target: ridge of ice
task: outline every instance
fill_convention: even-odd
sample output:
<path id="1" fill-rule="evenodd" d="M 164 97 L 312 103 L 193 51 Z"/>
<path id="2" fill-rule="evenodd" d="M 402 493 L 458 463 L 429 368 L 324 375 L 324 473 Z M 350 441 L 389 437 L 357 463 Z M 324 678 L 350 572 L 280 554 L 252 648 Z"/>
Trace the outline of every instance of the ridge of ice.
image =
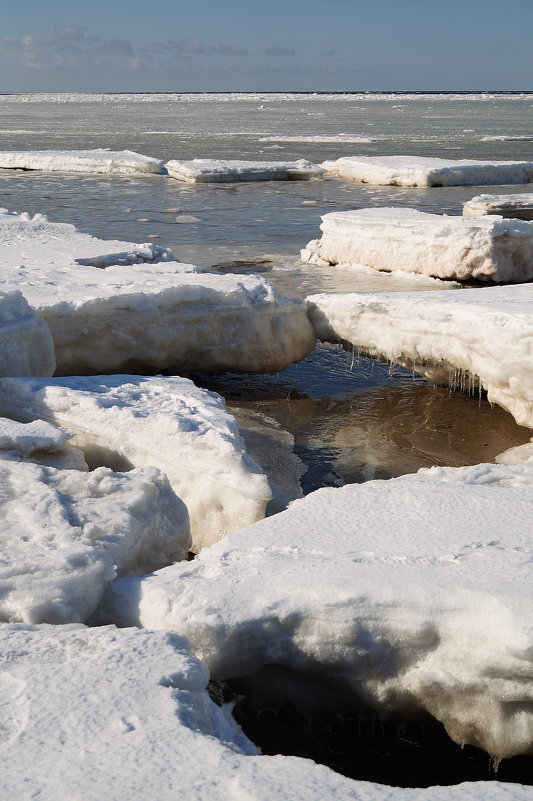
<path id="1" fill-rule="evenodd" d="M 20 291 L 16 289 L 7 292 L 0 289 L 0 376 L 33 375 L 45 376 L 54 374 L 56 364 L 53 340 L 46 322 L 37 317 Z"/>
<path id="2" fill-rule="evenodd" d="M 324 170 L 311 162 L 304 159 L 287 162 L 251 161 L 208 159 L 197 158 L 189 161 L 172 160 L 166 163 L 165 167 L 170 177 L 190 183 L 283 180 L 306 180 L 322 176 Z"/>
<path id="3" fill-rule="evenodd" d="M 499 216 L 468 217 L 431 214 L 408 208 L 395 208 L 383 207 L 331 213 L 322 216 L 322 236 L 320 240 L 312 240 L 301 253 L 301 260 L 319 264 L 363 263 L 377 270 L 414 272 L 439 278 L 463 280 L 473 278 L 484 281 L 519 283 L 533 279 L 533 223 Z"/>
<path id="4" fill-rule="evenodd" d="M 118 375 L 107 376 L 56 378 L 44 380 L 10 378 L 0 379 L 0 413 L 26 421 L 40 418 L 73 432 L 72 444 L 83 450 L 90 464 L 102 464 L 119 470 L 152 465 L 165 473 L 177 495 L 187 505 L 194 550 L 211 544 L 233 530 L 261 519 L 272 494 L 267 478 L 245 450 L 235 419 L 228 411 L 222 398 L 218 394 L 197 388 L 189 379 L 178 377 L 148 377 Z"/>
<path id="5" fill-rule="evenodd" d="M 112 151 L 106 148 L 89 150 L 0 151 L 0 169 L 14 169 L 111 174 L 120 175 L 159 174 L 163 173 L 163 161 L 127 150 L 121 151 Z"/>
<path id="6" fill-rule="evenodd" d="M 513 415 L 518 424 L 533 428 L 533 283 L 506 287 L 491 287 L 448 292 L 424 292 L 423 295 L 405 292 L 376 294 L 314 295 L 308 297 L 309 313 L 319 339 L 332 342 L 344 341 L 372 356 L 383 358 L 412 369 L 432 381 L 455 384 L 462 382 L 471 389 L 481 386 L 487 390 L 489 401 L 501 406 Z"/>
<path id="7" fill-rule="evenodd" d="M 467 159 L 455 160 L 431 157 L 397 155 L 393 156 L 363 156 L 343 157 L 333 161 L 326 161 L 320 166 L 329 172 L 341 177 L 379 185 L 410 186 L 442 186 L 526 183 L 533 180 L 533 161 L 484 161 Z"/>
<path id="8" fill-rule="evenodd" d="M 442 722 L 455 742 L 473 744 L 500 758 L 531 751 L 533 740 L 533 641 L 530 562 L 533 466 L 478 465 L 464 468 L 431 468 L 395 479 L 319 490 L 292 504 L 288 510 L 233 534 L 200 554 L 191 564 L 177 564 L 145 577 L 116 580 L 104 599 L 104 620 L 176 632 L 187 637 L 194 652 L 217 679 L 249 676 L 249 686 L 266 695 L 289 691 L 292 703 L 307 708 L 300 675 L 329 679 L 331 692 L 314 694 L 312 703 L 320 707 L 320 697 L 331 708 L 337 687 L 339 708 L 361 703 L 383 715 L 399 713 L 407 720 L 425 711 Z M 273 665 L 287 678 L 280 686 L 275 674 L 268 680 Z"/>

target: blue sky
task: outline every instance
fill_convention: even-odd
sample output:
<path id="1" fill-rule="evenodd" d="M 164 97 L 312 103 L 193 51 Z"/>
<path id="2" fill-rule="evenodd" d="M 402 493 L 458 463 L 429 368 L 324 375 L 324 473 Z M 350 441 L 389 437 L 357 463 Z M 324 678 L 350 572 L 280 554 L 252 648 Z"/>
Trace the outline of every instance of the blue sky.
<path id="1" fill-rule="evenodd" d="M 28 0 L 22 3 L 10 2 L 3 12 L 0 30 L 0 91 L 123 91 L 266 90 L 447 89 L 533 89 L 533 0 L 328 0 L 267 0 L 263 3 L 252 0 L 94 0 L 82 3 L 63 0 Z"/>

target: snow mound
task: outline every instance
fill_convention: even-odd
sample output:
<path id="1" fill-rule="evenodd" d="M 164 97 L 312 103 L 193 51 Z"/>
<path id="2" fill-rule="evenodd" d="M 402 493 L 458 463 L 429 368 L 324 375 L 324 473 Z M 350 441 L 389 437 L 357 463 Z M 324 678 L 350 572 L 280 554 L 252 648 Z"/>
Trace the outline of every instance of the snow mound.
<path id="1" fill-rule="evenodd" d="M 126 474 L 117 474 L 106 468 L 100 468 L 90 473 L 73 470 L 63 470 L 0 458 L 0 489 L 2 562 L 0 566 L 0 620 L 56 623 L 83 621 L 93 613 L 108 583 L 118 574 L 146 571 L 185 557 L 190 543 L 186 508 L 173 492 L 166 478 L 155 468 L 136 469 Z"/>
<path id="2" fill-rule="evenodd" d="M 533 465 L 533 438 L 530 442 L 523 445 L 512 447 L 501 453 L 496 457 L 495 461 L 500 464 L 506 464 L 510 465 L 517 464 L 529 464 Z"/>
<path id="3" fill-rule="evenodd" d="M 334 161 L 326 161 L 320 166 L 327 171 L 342 177 L 379 185 L 408 186 L 442 186 L 526 183 L 533 180 L 533 161 L 496 161 L 454 160 L 414 156 L 355 156 L 340 158 Z"/>
<path id="4" fill-rule="evenodd" d="M 16 290 L 5 292 L 0 290 L 0 376 L 7 375 L 28 375 L 51 376 L 56 366 L 53 339 L 45 322 L 36 316 L 21 293 Z"/>
<path id="5" fill-rule="evenodd" d="M 6 715 L 3 727 L 3 798 L 25 801 L 38 797 L 43 801 L 57 801 L 61 798 L 82 798 L 87 801 L 130 801 L 141 798 L 145 801 L 243 801 L 286 801 L 289 792 L 292 801 L 391 801 L 474 801 L 528 801 L 530 788 L 496 782 L 467 783 L 453 787 L 436 787 L 423 790 L 394 788 L 346 779 L 325 767 L 294 757 L 263 757 L 235 724 L 227 708 L 217 708 L 205 691 L 208 675 L 204 667 L 192 656 L 184 639 L 163 633 L 70 625 L 62 627 L 7 625 L 0 627 L 0 695 Z"/>
<path id="6" fill-rule="evenodd" d="M 526 220 L 533 220 L 533 193 L 525 193 L 523 194 L 502 194 L 498 195 L 490 194 L 482 194 L 474 197 L 465 204 L 463 208 L 463 215 L 467 216 L 500 215 L 504 217 Z"/>
<path id="7" fill-rule="evenodd" d="M 472 390 L 481 386 L 487 390 L 489 401 L 496 403 L 511 413 L 519 424 L 533 428 L 533 285 L 524 284 L 518 286 L 485 288 L 446 292 L 376 294 L 316 295 L 308 297 L 310 317 L 321 340 L 334 342 L 343 341 L 368 354 L 412 369 L 430 380 Z"/>
<path id="8" fill-rule="evenodd" d="M 305 304 L 279 295 L 265 280 L 256 276 L 198 275 L 184 272 L 196 268 L 175 262 L 131 264 L 131 259 L 105 269 L 96 269 L 94 259 L 101 262 L 105 255 L 104 243 L 76 232 L 72 227 L 5 214 L 0 219 L 0 233 L 5 222 L 4 239 L 12 247 L 0 276 L 0 291 L 22 290 L 34 311 L 48 323 L 54 341 L 58 374 L 125 372 L 140 368 L 159 369 L 173 367 L 180 371 L 197 369 L 248 372 L 278 371 L 306 356 L 314 348 L 315 336 L 307 319 Z M 92 266 L 81 263 L 83 255 L 94 260 Z M 166 253 L 145 245 L 158 258 Z M 74 262 L 68 253 L 76 254 Z"/>
<path id="9" fill-rule="evenodd" d="M 301 253 L 302 261 L 321 264 L 362 263 L 377 270 L 414 272 L 443 279 L 474 280 L 518 283 L 533 279 L 533 223 L 494 216 L 473 218 L 430 214 L 407 208 L 368 208 L 362 210 L 330 213 L 322 217 L 322 239 L 311 241 Z"/>
<path id="10" fill-rule="evenodd" d="M 111 174 L 121 175 L 138 174 L 161 174 L 163 170 L 163 161 L 127 150 L 123 151 L 112 151 L 108 149 L 99 148 L 90 150 L 0 151 L 0 169 L 14 169 Z"/>
<path id="11" fill-rule="evenodd" d="M 273 162 L 203 159 L 194 159 L 189 161 L 172 160 L 166 163 L 165 167 L 170 177 L 189 183 L 222 182 L 230 182 L 284 180 L 306 180 L 322 176 L 324 170 L 311 162 L 303 159 L 287 162 Z"/>
<path id="12" fill-rule="evenodd" d="M 287 682 L 293 670 L 292 702 L 302 707 L 310 704 L 303 691 L 302 673 L 330 681 L 331 692 L 314 694 L 312 704 L 334 706 L 335 690 L 339 709 L 363 703 L 384 716 L 395 713 L 409 720 L 425 711 L 441 721 L 454 741 L 473 744 L 500 758 L 531 751 L 533 740 L 532 595 L 527 591 L 530 560 L 533 466 L 478 465 L 465 468 L 433 468 L 395 479 L 321 490 L 291 504 L 288 510 L 236 533 L 200 554 L 193 563 L 173 565 L 150 576 L 116 580 L 104 600 L 104 616 L 123 624 L 170 630 L 186 636 L 194 653 L 206 663 L 214 678 L 255 677 L 258 691 L 275 696 L 288 688 L 278 685 L 272 666 L 284 669 Z"/>
<path id="13" fill-rule="evenodd" d="M 82 451 L 66 443 L 73 435 L 41 420 L 36 420 L 27 424 L 0 417 L 0 458 L 5 460 L 29 462 L 66 470 L 78 470 L 87 471 L 88 467 Z"/>
<path id="14" fill-rule="evenodd" d="M 261 519 L 272 493 L 266 476 L 245 450 L 236 422 L 219 395 L 197 388 L 189 379 L 178 377 L 146 377 L 120 375 L 108 376 L 57 378 L 42 381 L 22 378 L 0 380 L 0 413 L 26 421 L 41 418 L 75 433 L 72 443 L 82 449 L 90 466 L 103 465 L 119 470 L 153 465 L 165 473 L 177 494 L 188 508 L 194 550 L 212 543 L 229 532 Z"/>

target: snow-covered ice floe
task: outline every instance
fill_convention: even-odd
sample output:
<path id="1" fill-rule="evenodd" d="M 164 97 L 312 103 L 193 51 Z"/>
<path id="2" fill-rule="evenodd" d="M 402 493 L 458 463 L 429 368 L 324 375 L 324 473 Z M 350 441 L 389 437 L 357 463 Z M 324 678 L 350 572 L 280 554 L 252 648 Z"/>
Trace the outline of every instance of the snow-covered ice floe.
<path id="1" fill-rule="evenodd" d="M 321 490 L 291 504 L 288 510 L 233 534 L 189 563 L 176 564 L 145 577 L 117 579 L 103 601 L 103 616 L 121 624 L 168 630 L 187 636 L 194 653 L 203 660 L 215 678 L 249 677 L 249 686 L 268 698 L 286 694 L 300 708 L 325 704 L 331 709 L 372 708 L 383 716 L 398 714 L 406 721 L 426 712 L 442 722 L 455 742 L 477 745 L 496 757 L 507 757 L 533 750 L 533 642 L 530 561 L 533 466 L 478 465 L 465 468 L 431 468 L 395 479 Z M 312 692 L 314 678 L 322 685 L 322 692 Z"/>
<path id="2" fill-rule="evenodd" d="M 252 798 L 261 801 L 315 801 L 503 801 L 529 801 L 531 788 L 497 782 L 465 783 L 457 786 L 406 789 L 350 780 L 308 760 L 281 756 L 262 756 L 233 721 L 227 707 L 218 708 L 204 691 L 209 677 L 204 667 L 192 656 L 184 639 L 164 633 L 75 626 L 48 627 L 10 624 L 0 627 L 0 675 L 3 710 L 3 745 L 2 798 L 28 801 L 37 797 L 44 801 L 78 797 L 88 801 L 130 801 L 141 798 L 147 801 L 241 801 Z"/>
<path id="3" fill-rule="evenodd" d="M 0 459 L 6 460 L 31 462 L 60 469 L 88 470 L 88 466 L 81 450 L 68 444 L 73 435 L 42 420 L 37 420 L 27 423 L 23 423 L 0 417 Z"/>
<path id="4" fill-rule="evenodd" d="M 305 180 L 323 176 L 324 170 L 311 162 L 303 159 L 286 162 L 270 162 L 206 159 L 195 159 L 188 161 L 172 160 L 164 164 L 170 177 L 190 183 L 260 181 Z"/>
<path id="5" fill-rule="evenodd" d="M 127 150 L 123 151 L 113 151 L 103 148 L 88 150 L 0 151 L 0 169 L 14 169 L 111 174 L 121 175 L 138 174 L 163 174 L 163 161 Z"/>
<path id="6" fill-rule="evenodd" d="M 519 283 L 533 279 L 533 223 L 494 216 L 486 217 L 468 217 L 431 214 L 408 208 L 370 208 L 353 211 L 328 213 L 322 217 L 322 238 L 310 241 L 300 253 L 303 261 L 320 264 L 362 263 L 377 270 L 396 271 L 409 271 L 439 278 L 464 280 L 473 278 L 484 281 Z"/>
<path id="7" fill-rule="evenodd" d="M 2 214 L 0 218 L 0 243 L 7 242 L 0 278 L 0 291 L 22 290 L 35 313 L 47 322 L 53 337 L 59 374 L 122 372 L 141 367 L 160 369 L 172 366 L 181 371 L 194 369 L 263 372 L 277 371 L 305 357 L 314 347 L 315 337 L 306 315 L 305 303 L 279 295 L 269 283 L 257 276 L 192 275 L 193 266 L 165 260 L 168 253 L 150 246 L 132 246 L 131 257 L 121 247 L 120 258 L 109 250 L 128 243 L 105 243 L 78 233 L 70 226 L 26 219 L 21 215 Z M 135 263 L 140 247 L 156 255 L 154 264 Z M 105 269 L 97 268 L 110 262 L 115 263 Z"/>
<path id="8" fill-rule="evenodd" d="M 0 620 L 39 623 L 79 622 L 88 618 L 94 611 L 106 587 L 115 576 L 163 566 L 186 556 L 190 542 L 186 507 L 173 492 L 167 479 L 155 468 L 138 469 L 122 475 L 103 467 L 89 473 L 76 470 L 64 470 L 0 457 L 0 501 L 2 560 L 0 567 Z"/>
<path id="9" fill-rule="evenodd" d="M 147 377 L 119 375 L 108 376 L 56 378 L 52 379 L 6 378 L 0 381 L 0 413 L 23 421 L 43 419 L 74 433 L 72 444 L 82 449 L 90 466 L 103 465 L 118 470 L 154 465 L 166 474 L 174 490 L 188 508 L 194 550 L 213 543 L 229 532 L 261 519 L 272 493 L 266 476 L 245 450 L 235 419 L 228 411 L 222 398 L 216 394 L 197 388 L 189 379 L 178 377 Z"/>
<path id="10" fill-rule="evenodd" d="M 21 293 L 16 290 L 6 292 L 0 290 L 0 375 L 28 375 L 49 376 L 53 374 L 56 365 L 53 340 L 46 323 L 36 316 Z"/>
<path id="11" fill-rule="evenodd" d="M 493 287 L 447 292 L 330 295 L 326 294 L 308 296 L 309 314 L 319 338 L 325 341 L 350 343 L 356 350 L 412 369 L 430 380 L 472 390 L 481 387 L 487 390 L 489 400 L 509 411 L 520 425 L 533 428 L 533 284 L 524 284 L 519 286 Z"/>
<path id="12" fill-rule="evenodd" d="M 342 177 L 379 185 L 410 186 L 442 186 L 526 183 L 533 180 L 533 161 L 498 161 L 454 160 L 430 157 L 408 156 L 353 156 L 325 162 L 319 165 L 328 172 Z"/>
<path id="13" fill-rule="evenodd" d="M 465 204 L 463 208 L 463 216 L 469 216 L 498 215 L 509 218 L 528 220 L 533 220 L 533 193 L 525 193 L 521 194 L 482 194 L 474 197 Z"/>

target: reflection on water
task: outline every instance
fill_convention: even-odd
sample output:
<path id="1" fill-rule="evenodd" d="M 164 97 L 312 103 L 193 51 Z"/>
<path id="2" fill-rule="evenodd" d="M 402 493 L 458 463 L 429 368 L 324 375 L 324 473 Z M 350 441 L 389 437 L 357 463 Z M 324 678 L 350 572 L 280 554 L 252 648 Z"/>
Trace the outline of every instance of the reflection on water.
<path id="1" fill-rule="evenodd" d="M 305 494 L 322 486 L 361 482 L 375 478 L 386 479 L 435 465 L 461 466 L 494 461 L 495 457 L 508 447 L 529 442 L 530 431 L 517 425 L 511 416 L 498 407 L 492 407 L 485 398 L 467 396 L 440 386 L 435 386 L 401 368 L 390 369 L 381 363 L 360 357 L 353 362 L 350 354 L 335 346 L 319 346 L 307 359 L 279 374 L 263 376 L 225 374 L 192 376 L 197 383 L 224 395 L 230 408 L 248 408 L 272 417 L 295 437 L 295 451 L 309 469 L 301 480 Z"/>

